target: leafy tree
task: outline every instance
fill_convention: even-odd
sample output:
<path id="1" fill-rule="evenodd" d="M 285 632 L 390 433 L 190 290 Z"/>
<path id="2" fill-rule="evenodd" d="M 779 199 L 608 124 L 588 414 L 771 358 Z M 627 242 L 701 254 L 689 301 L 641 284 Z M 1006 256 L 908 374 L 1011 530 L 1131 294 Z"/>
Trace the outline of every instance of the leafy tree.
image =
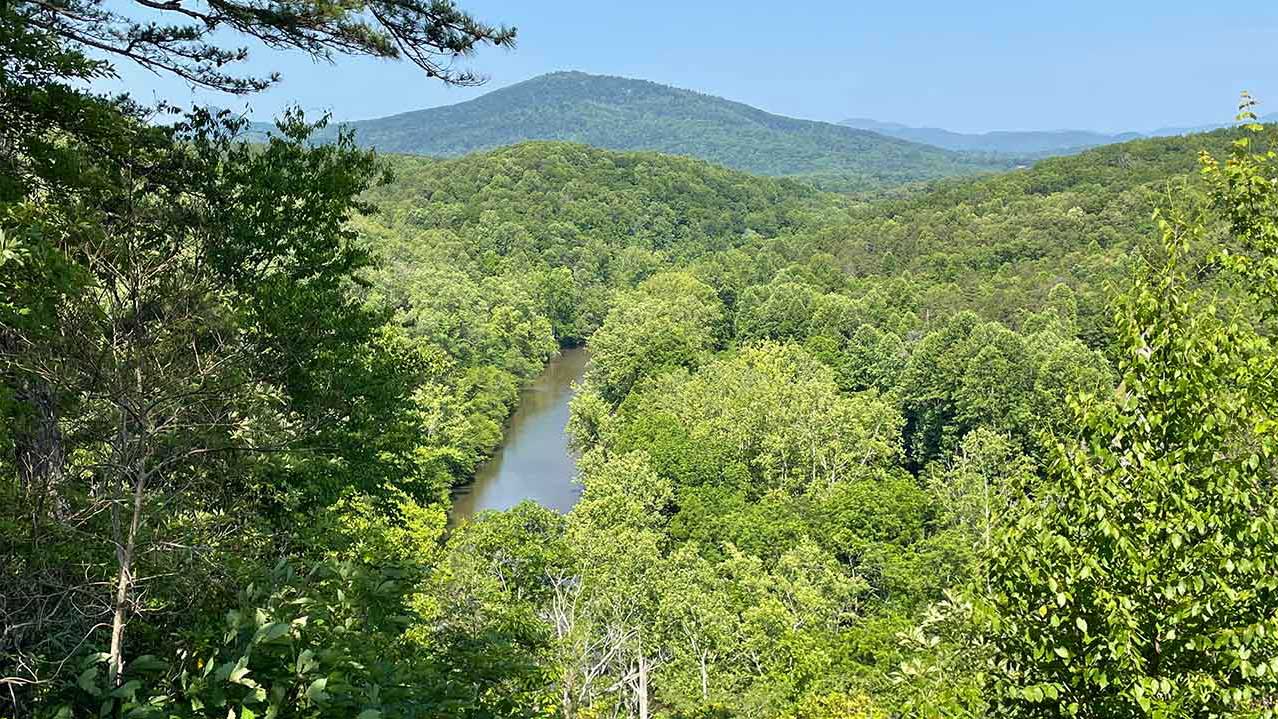
<path id="1" fill-rule="evenodd" d="M 658 275 L 643 283 L 639 289 L 618 301 L 600 329 L 591 338 L 592 362 L 586 375 L 602 397 L 613 404 L 620 402 L 638 381 L 670 369 L 696 367 L 718 343 L 721 331 L 722 313 L 718 298 L 712 289 L 687 275 L 669 276 Z"/>
<path id="2" fill-rule="evenodd" d="M 120 713 L 139 696 L 129 657 L 171 647 L 172 638 L 234 600 L 238 580 L 255 575 L 264 556 L 300 552 L 279 529 L 297 525 L 291 513 L 313 511 L 351 493 L 371 495 L 390 513 L 403 496 L 390 482 L 423 499 L 441 491 L 418 463 L 413 395 L 423 370 L 420 355 L 363 303 L 359 284 L 371 258 L 348 225 L 352 215 L 369 210 L 357 197 L 383 177 L 372 156 L 341 137 L 328 148 L 310 148 L 307 139 L 315 127 L 290 114 L 265 146 L 249 149 L 234 140 L 243 123 L 197 110 L 174 124 L 167 107 L 152 114 L 128 100 L 99 97 L 84 85 L 112 74 L 111 60 L 122 57 L 230 93 L 258 90 L 275 79 L 235 76 L 228 68 L 246 52 L 222 47 L 212 34 L 219 27 L 326 60 L 335 54 L 404 55 L 447 83 L 477 79 L 439 62 L 485 43 L 510 44 L 514 31 L 485 27 L 448 3 L 348 6 L 145 2 L 126 8 L 90 2 L 14 2 L 0 6 L 0 223 L 4 236 L 4 315 L 0 319 L 0 391 L 5 419 L 3 468 L 17 477 L 4 485 L 5 509 L 3 602 L 7 631 L 0 673 L 18 712 L 62 698 Z M 105 683 L 90 701 L 57 675 L 75 653 L 101 649 Z"/>
<path id="3" fill-rule="evenodd" d="M 1203 220 L 1161 215 L 1163 252 L 1146 264 L 1116 308 L 1121 382 L 1111 402 L 1083 401 L 1079 408 L 1080 440 L 1060 442 L 1044 488 L 1021 520 L 1002 535 L 993 569 L 996 662 L 988 691 L 996 711 L 1011 716 L 1269 716 L 1278 688 L 1274 663 L 1278 590 L 1272 565 L 1278 542 L 1278 510 L 1274 505 L 1275 407 L 1274 354 L 1268 326 L 1254 312 L 1269 312 L 1274 300 L 1275 232 L 1273 154 L 1251 155 L 1251 136 L 1239 140 L 1224 164 L 1206 160 L 1203 170 L 1213 186 L 1215 212 L 1229 224 L 1231 239 L 1216 257 L 1249 302 L 1191 286 L 1191 247 L 1204 229 Z"/>
<path id="4" fill-rule="evenodd" d="M 505 513 L 485 513 L 457 528 L 448 540 L 441 560 L 410 602 L 415 615 L 406 633 L 413 653 L 435 658 L 440 669 L 436 686 L 423 693 L 438 702 L 440 716 L 544 716 L 555 703 L 550 687 L 560 655 L 553 642 L 557 637 L 556 600 L 573 568 L 563 516 L 527 501 Z"/>
<path id="5" fill-rule="evenodd" d="M 685 544 L 672 553 L 662 583 L 657 620 L 658 629 L 672 649 L 669 665 L 661 683 L 660 693 L 667 702 L 686 711 L 710 710 L 717 705 L 722 706 L 729 698 L 723 694 L 726 684 L 720 676 L 721 672 L 728 672 L 733 637 L 738 617 L 731 600 L 731 588 L 719 574 L 714 563 L 702 556 L 695 544 Z"/>

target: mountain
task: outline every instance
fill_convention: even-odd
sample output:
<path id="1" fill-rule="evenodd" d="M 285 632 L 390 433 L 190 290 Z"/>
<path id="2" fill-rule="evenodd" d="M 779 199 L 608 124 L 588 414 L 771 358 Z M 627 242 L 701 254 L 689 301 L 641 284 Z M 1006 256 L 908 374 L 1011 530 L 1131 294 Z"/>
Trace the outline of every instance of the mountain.
<path id="1" fill-rule="evenodd" d="M 1164 127 L 1147 132 L 1104 133 L 1084 130 L 1018 131 L 994 131 L 982 133 L 961 133 L 934 127 L 915 127 L 902 124 L 863 118 L 851 118 L 840 122 L 843 125 L 954 151 L 969 152 L 1001 153 L 1027 157 L 1040 157 L 1075 153 L 1093 147 L 1152 137 L 1174 136 L 1205 132 L 1230 126 L 1232 122 L 1200 126 Z M 1262 122 L 1278 122 L 1278 112 L 1260 118 Z"/>
<path id="2" fill-rule="evenodd" d="M 1001 153 L 1025 156 L 1037 156 L 1075 152 L 1091 147 L 1137 139 L 1143 136 L 1138 133 L 1109 134 L 1080 130 L 1033 131 L 995 131 L 977 134 L 956 132 L 934 127 L 914 127 L 862 118 L 850 118 L 839 123 L 846 126 L 880 133 L 885 135 L 955 151 Z"/>
<path id="3" fill-rule="evenodd" d="M 1143 134 L 1147 137 L 1168 136 L 1175 136 L 1207 132 L 1236 125 L 1232 122 L 1190 126 L 1174 126 L 1162 127 Z M 1278 113 L 1269 113 L 1258 118 L 1259 122 L 1267 124 L 1278 122 Z"/>
<path id="4" fill-rule="evenodd" d="M 1011 160 L 957 153 L 840 125 L 777 116 L 741 103 L 646 81 L 573 72 L 561 72 L 540 76 L 461 103 L 348 124 L 360 143 L 388 152 L 449 157 L 534 140 L 568 141 L 614 150 L 645 150 L 700 158 L 733 169 L 774 176 L 802 176 L 834 189 L 867 189 L 1008 168 Z"/>

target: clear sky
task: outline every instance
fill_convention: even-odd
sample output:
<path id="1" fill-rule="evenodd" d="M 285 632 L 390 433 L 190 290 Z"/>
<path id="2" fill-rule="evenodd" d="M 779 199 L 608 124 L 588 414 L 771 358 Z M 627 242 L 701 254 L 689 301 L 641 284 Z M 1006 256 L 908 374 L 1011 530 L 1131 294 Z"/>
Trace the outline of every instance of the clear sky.
<path id="1" fill-rule="evenodd" d="M 254 71 L 280 70 L 284 81 L 271 91 L 244 99 L 199 92 L 199 101 L 240 109 L 248 105 L 254 118 L 266 119 L 292 102 L 308 110 L 329 109 L 338 120 L 364 119 L 460 101 L 549 71 L 568 70 L 641 78 L 726 97 L 784 115 L 830 121 L 856 116 L 964 131 L 1079 128 L 1112 131 L 1229 121 L 1240 90 L 1248 89 L 1262 101 L 1262 112 L 1278 111 L 1278 3 L 1233 4 L 1211 0 L 1001 1 L 996 2 L 812 0 L 769 2 L 702 0 L 544 0 L 537 2 L 458 0 L 458 4 L 487 22 L 515 25 L 520 43 L 514 51 L 482 50 L 468 65 L 491 78 L 484 88 L 445 88 L 408 65 L 342 57 L 335 66 L 259 48 L 247 66 Z M 183 83 L 120 64 L 121 86 L 142 98 L 191 99 Z"/>

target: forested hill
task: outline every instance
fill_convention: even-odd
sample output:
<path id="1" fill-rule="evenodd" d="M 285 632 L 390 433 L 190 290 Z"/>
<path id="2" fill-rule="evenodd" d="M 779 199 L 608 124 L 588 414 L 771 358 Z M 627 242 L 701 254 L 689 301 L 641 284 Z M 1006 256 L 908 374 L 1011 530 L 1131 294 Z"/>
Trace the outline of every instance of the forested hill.
<path id="1" fill-rule="evenodd" d="M 657 271 L 732 250 L 731 281 L 737 286 L 719 288 L 729 298 L 793 263 L 803 264 L 819 253 L 830 257 L 861 293 L 893 294 L 920 317 L 935 323 L 965 309 L 1016 326 L 1024 313 L 1041 304 L 1054 284 L 1063 282 L 1077 290 L 1082 333 L 1093 346 L 1102 346 L 1108 281 L 1119 278 L 1134 244 L 1153 235 L 1151 212 L 1170 186 L 1195 173 L 1199 151 L 1222 152 L 1236 135 L 1231 129 L 1211 133 L 1133 141 L 1041 161 L 1029 168 L 988 177 L 944 180 L 894 198 L 854 202 L 791 180 L 753 176 L 692 159 L 651 153 L 607 151 L 571 143 L 532 142 L 447 160 L 390 156 L 395 181 L 368 194 L 380 212 L 359 222 L 388 263 L 381 285 L 395 295 L 406 291 L 408 280 L 436 262 L 468 271 L 474 282 L 491 273 L 533 274 L 558 267 L 574 269 L 573 311 L 556 321 L 555 334 L 560 341 L 582 342 L 596 326 L 606 303 L 604 287 L 630 287 Z"/>
<path id="2" fill-rule="evenodd" d="M 1015 326 L 1026 312 L 1046 301 L 1048 291 L 1058 282 L 1072 287 L 1077 295 L 1080 333 L 1094 346 L 1103 346 L 1111 284 L 1122 279 L 1138 245 L 1156 236 L 1152 212 L 1173 197 L 1184 197 L 1186 185 L 1196 184 L 1199 154 L 1203 149 L 1219 156 L 1239 134 L 1234 129 L 1192 135 L 1146 139 L 1095 148 L 1073 156 L 1044 159 L 1027 169 L 976 179 L 942 181 L 908 196 L 861 205 L 851 220 L 834 219 L 817 233 L 847 271 L 861 277 L 860 285 L 899 292 L 899 278 L 907 278 L 916 293 L 915 310 L 931 317 L 946 317 L 964 309 Z"/>
<path id="3" fill-rule="evenodd" d="M 782 117 L 737 102 L 645 81 L 572 72 L 544 75 L 461 103 L 348 124 L 356 131 L 358 141 L 386 152 L 439 156 L 456 156 L 530 140 L 561 140 L 620 150 L 648 150 L 701 158 L 727 167 L 772 176 L 805 176 L 837 189 L 864 189 L 1007 168 L 1011 162 L 956 153 L 839 125 Z"/>
<path id="4" fill-rule="evenodd" d="M 805 224 L 828 222 L 849 204 L 837 197 L 791 179 L 754 176 L 691 158 L 647 152 L 616 152 L 574 143 L 534 141 L 451 159 L 420 158 L 402 155 L 388 157 L 395 181 L 368 194 L 383 211 L 374 217 L 424 227 L 459 229 L 515 221 L 537 234 L 535 250 L 544 253 L 547 236 L 573 229 L 584 241 L 602 243 L 616 249 L 630 247 L 673 252 L 682 258 L 737 244 L 752 235 L 773 236 Z"/>
<path id="5" fill-rule="evenodd" d="M 1067 397 L 1113 395 L 1118 380 L 1111 290 L 1129 281 L 1134 249 L 1154 238 L 1153 207 L 1195 200 L 1198 150 L 1221 154 L 1238 135 L 1225 131 L 1106 147 L 990 178 L 948 180 L 901 198 L 866 202 L 815 191 L 798 182 L 754 177 L 685 158 L 538 141 L 450 160 L 393 158 L 397 181 L 368 195 L 384 211 L 361 222 L 386 262 L 375 278 L 407 333 L 453 363 L 429 394 L 433 431 L 422 455 L 449 458 L 454 480 L 463 478 L 493 441 L 513 395 L 513 378 L 528 377 L 559 341 L 588 339 L 592 360 L 569 424 L 580 448 L 583 500 L 565 518 L 531 504 L 475 518 L 448 539 L 437 597 L 466 596 L 467 636 L 500 637 L 556 606 L 540 568 L 489 591 L 493 566 L 569 567 L 581 598 L 574 626 L 606 650 L 545 632 L 520 657 L 544 667 L 564 653 L 579 663 L 608 662 L 610 683 L 592 683 L 575 702 L 595 707 L 651 700 L 664 716 L 927 716 L 921 706 L 977 707 L 985 676 L 973 650 L 926 636 L 915 645 L 900 640 L 933 613 L 946 588 L 984 582 L 986 537 L 1022 507 L 1027 516 L 1055 516 L 1019 489 L 1046 472 L 1047 437 L 1070 437 L 1077 427 Z M 663 657 L 650 690 L 623 681 L 649 655 Z M 544 681 L 509 679 L 502 696 L 528 705 Z M 608 659 L 617 627 L 650 638 L 643 646 L 617 645 L 623 660 Z M 901 680 L 910 664 L 937 680 Z M 581 680 L 571 666 L 557 688 Z"/>
<path id="6" fill-rule="evenodd" d="M 437 483 L 464 482 L 500 439 L 502 424 L 515 401 L 515 388 L 539 371 L 558 345 L 580 344 L 593 334 L 615 302 L 618 289 L 631 288 L 653 275 L 721 252 L 744 258 L 742 248 L 757 248 L 761 240 L 846 217 L 848 200 L 795 181 L 751 176 L 694 159 L 650 153 L 620 153 L 570 143 L 532 142 L 447 160 L 401 156 L 387 157 L 396 180 L 365 195 L 380 211 L 354 221 L 383 261 L 372 275 L 374 303 L 393 310 L 395 322 L 447 368 L 431 388 L 432 430 L 423 441 Z M 744 283 L 763 281 L 776 270 L 766 263 L 753 271 L 744 260 L 736 270 Z"/>

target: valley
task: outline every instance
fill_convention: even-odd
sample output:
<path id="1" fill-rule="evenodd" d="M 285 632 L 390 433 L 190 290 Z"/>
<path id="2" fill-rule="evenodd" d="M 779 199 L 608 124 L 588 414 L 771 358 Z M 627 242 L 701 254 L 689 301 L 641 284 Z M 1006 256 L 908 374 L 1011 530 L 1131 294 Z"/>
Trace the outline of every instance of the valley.
<path id="1" fill-rule="evenodd" d="M 490 458 L 478 467 L 474 479 L 453 490 L 450 520 L 455 524 L 468 520 L 479 512 L 489 510 L 508 510 L 523 501 L 530 501 L 561 513 L 569 511 L 579 498 L 581 489 L 576 483 L 576 455 L 568 445 L 567 426 L 572 387 L 582 380 L 588 358 L 585 348 L 569 348 L 552 357 L 544 370 L 521 391 L 516 407 L 504 427 L 502 442 Z"/>
<path id="2" fill-rule="evenodd" d="M 428 82 L 465 89 L 485 81 L 461 62 L 515 47 L 516 28 L 484 22 L 451 3 L 123 3 L 14 2 L 0 5 L 0 710 L 3 719 L 541 719 L 1268 718 L 1278 704 L 1278 350 L 1278 129 L 1245 92 L 1232 125 L 1117 134 L 1076 131 L 963 133 L 861 119 L 839 124 L 794 119 L 708 94 L 612 75 L 555 71 L 450 105 L 338 125 L 289 105 L 270 128 L 218 108 L 174 106 L 107 92 L 133 70 L 225 96 L 274 98 L 276 52 L 314 61 L 396 60 Z M 830 108 L 889 74 L 933 62 L 919 102 L 940 91 L 930 80 L 982 53 L 936 59 L 905 40 L 874 63 L 851 64 L 825 98 L 775 93 Z M 582 52 L 626 41 L 604 23 L 566 44 Z M 1011 32 L 981 43 L 1011 76 Z M 939 49 L 950 29 L 915 11 L 899 37 L 920 23 Z M 975 100 L 929 123 L 994 111 Z M 996 110 L 1019 102 L 1028 89 L 1009 86 Z M 534 44 L 532 68 L 563 42 Z"/>

